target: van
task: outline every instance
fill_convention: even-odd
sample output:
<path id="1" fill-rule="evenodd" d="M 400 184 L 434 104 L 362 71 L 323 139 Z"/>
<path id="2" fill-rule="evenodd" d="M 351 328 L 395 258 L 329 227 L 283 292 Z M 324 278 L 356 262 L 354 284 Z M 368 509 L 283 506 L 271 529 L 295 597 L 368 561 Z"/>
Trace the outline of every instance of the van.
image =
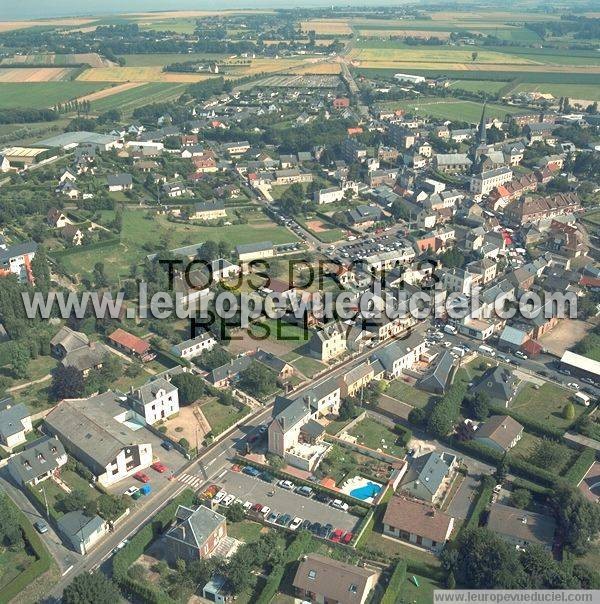
<path id="1" fill-rule="evenodd" d="M 451 348 L 451 352 L 453 352 L 459 356 L 461 358 L 465 355 L 465 351 L 463 348 L 456 346 L 455 346 Z"/>
<path id="2" fill-rule="evenodd" d="M 590 396 L 584 393 L 580 392 L 575 392 L 573 396 L 576 402 L 582 404 L 587 407 L 590 405 L 591 400 Z"/>
<path id="3" fill-rule="evenodd" d="M 444 328 L 444 332 L 450 334 L 456 334 L 457 332 L 457 328 L 452 325 L 445 325 Z"/>
<path id="4" fill-rule="evenodd" d="M 485 345 L 480 345 L 478 348 L 479 352 L 483 354 L 490 355 L 488 356 L 495 357 L 496 355 L 496 351 L 490 347 Z"/>

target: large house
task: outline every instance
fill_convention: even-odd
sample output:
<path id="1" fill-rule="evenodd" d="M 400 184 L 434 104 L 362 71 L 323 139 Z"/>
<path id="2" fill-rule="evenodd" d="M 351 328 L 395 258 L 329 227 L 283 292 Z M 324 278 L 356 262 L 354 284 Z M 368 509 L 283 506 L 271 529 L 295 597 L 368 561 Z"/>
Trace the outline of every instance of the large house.
<path id="1" fill-rule="evenodd" d="M 204 332 L 194 338 L 182 342 L 173 346 L 171 352 L 177 356 L 187 360 L 195 358 L 201 355 L 206 351 L 211 351 L 216 344 L 214 336 L 209 332 Z"/>
<path id="2" fill-rule="evenodd" d="M 36 485 L 45 480 L 58 473 L 59 469 L 67 463 L 68 458 L 62 443 L 56 438 L 47 438 L 35 443 L 21 452 L 10 457 L 7 465 L 9 473 L 15 482 L 19 485 Z"/>
<path id="3" fill-rule="evenodd" d="M 430 505 L 421 501 L 410 499 L 400 496 L 394 496 L 388 503 L 383 519 L 383 533 L 403 540 L 421 547 L 426 548 L 436 553 L 440 553 L 451 534 L 454 526 L 454 519 Z"/>
<path id="4" fill-rule="evenodd" d="M 152 379 L 147 383 L 133 391 L 129 396 L 129 401 L 133 410 L 145 424 L 152 425 L 174 415 L 179 412 L 179 395 L 177 387 L 170 383 L 166 378 L 158 376 Z"/>
<path id="5" fill-rule="evenodd" d="M 477 394 L 481 393 L 487 395 L 492 402 L 501 404 L 507 407 L 515 396 L 519 380 L 511 370 L 499 364 L 498 366 L 489 368 L 471 389 L 472 393 Z"/>
<path id="6" fill-rule="evenodd" d="M 175 523 L 173 527 L 168 530 L 164 538 L 165 558 L 173 564 L 179 559 L 189 562 L 209 557 L 217 547 L 227 536 L 226 517 L 202 505 L 194 510 L 185 506 L 180 505 L 177 510 Z"/>
<path id="7" fill-rule="evenodd" d="M 526 548 L 532 545 L 538 545 L 548 550 L 552 550 L 556 525 L 552 517 L 496 503 L 492 503 L 488 518 L 487 527 L 510 544 L 520 548 Z"/>
<path id="8" fill-rule="evenodd" d="M 487 195 L 494 189 L 512 180 L 513 176 L 513 171 L 509 168 L 505 166 L 481 172 L 483 173 L 472 175 L 470 183 L 470 191 L 475 195 Z"/>
<path id="9" fill-rule="evenodd" d="M 31 265 L 38 248 L 38 244 L 33 241 L 23 243 L 15 244 L 4 249 L 0 247 L 0 277 L 7 276 L 14 273 L 20 282 L 25 282 L 34 283 L 34 277 Z"/>
<path id="10" fill-rule="evenodd" d="M 411 334 L 408 338 L 393 342 L 375 352 L 371 359 L 372 362 L 379 361 L 385 370 L 385 376 L 388 380 L 397 378 L 402 374 L 403 370 L 408 369 L 418 362 L 426 347 L 425 342 L 420 334 Z"/>
<path id="11" fill-rule="evenodd" d="M 107 392 L 87 399 L 75 399 L 62 401 L 46 416 L 44 424 L 47 431 L 61 440 L 70 454 L 83 463 L 93 473 L 100 484 L 109 486 L 150 466 L 152 462 L 152 446 L 125 423 L 135 419 L 134 413 L 126 404 L 126 397 L 112 391 Z"/>
<path id="12" fill-rule="evenodd" d="M 0 444 L 9 450 L 26 442 L 26 434 L 32 431 L 32 424 L 29 411 L 23 403 L 15 404 L 11 397 L 0 400 Z"/>
<path id="13" fill-rule="evenodd" d="M 311 553 L 303 557 L 300 562 L 293 581 L 293 585 L 297 594 L 302 601 L 337 604 L 364 604 L 377 583 L 378 575 L 376 571 L 338 561 L 320 554 Z"/>
<path id="14" fill-rule="evenodd" d="M 347 327 L 339 323 L 333 323 L 325 326 L 321 329 L 316 330 L 312 335 L 309 343 L 309 347 L 312 354 L 321 361 L 327 362 L 340 356 L 346 352 L 346 333 Z"/>
<path id="15" fill-rule="evenodd" d="M 431 452 L 413 459 L 404 477 L 401 486 L 401 490 L 413 497 L 433 503 L 439 500 L 445 488 L 443 488 L 451 474 L 456 464 L 456 457 L 446 452 L 440 454 L 436 452 Z"/>
<path id="16" fill-rule="evenodd" d="M 225 206 L 223 201 L 215 201 L 213 202 L 202 202 L 196 203 L 186 216 L 190 220 L 201 220 L 206 221 L 215 220 L 227 217 Z"/>

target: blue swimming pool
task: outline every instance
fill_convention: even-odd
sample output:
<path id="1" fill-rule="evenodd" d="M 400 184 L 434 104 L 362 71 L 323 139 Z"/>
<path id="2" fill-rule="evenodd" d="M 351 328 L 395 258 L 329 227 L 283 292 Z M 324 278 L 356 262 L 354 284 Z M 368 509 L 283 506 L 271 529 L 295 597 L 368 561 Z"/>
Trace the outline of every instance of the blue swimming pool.
<path id="1" fill-rule="evenodd" d="M 371 500 L 379 493 L 382 487 L 378 484 L 371 482 L 366 482 L 366 483 L 350 491 L 351 496 L 364 501 Z"/>

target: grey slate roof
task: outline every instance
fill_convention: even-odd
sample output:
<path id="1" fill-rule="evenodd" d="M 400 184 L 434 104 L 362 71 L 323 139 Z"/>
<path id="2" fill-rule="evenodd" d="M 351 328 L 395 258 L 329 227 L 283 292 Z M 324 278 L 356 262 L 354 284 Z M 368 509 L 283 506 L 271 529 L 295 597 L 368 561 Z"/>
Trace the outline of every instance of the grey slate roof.
<path id="1" fill-rule="evenodd" d="M 454 359 L 448 351 L 444 351 L 433 369 L 427 374 L 419 380 L 418 387 L 424 390 L 436 392 L 437 391 L 445 391 L 449 383 L 452 373 L 454 365 Z"/>
<path id="2" fill-rule="evenodd" d="M 166 535 L 166 539 L 176 539 L 194 547 L 201 548 L 210 536 L 218 527 L 225 520 L 224 516 L 202 505 L 195 510 L 181 505 L 177 508 L 176 517 L 176 525 L 169 530 Z"/>
<path id="3" fill-rule="evenodd" d="M 439 488 L 443 480 L 450 470 L 450 465 L 448 457 L 453 459 L 453 456 L 446 453 L 440 454 L 436 452 L 431 452 L 415 459 L 407 472 L 403 482 L 408 483 L 417 480 L 431 493 L 435 494 Z"/>
<path id="4" fill-rule="evenodd" d="M 86 371 L 95 367 L 101 364 L 107 354 L 110 354 L 106 346 L 101 343 L 95 343 L 94 345 L 77 348 L 65 356 L 61 363 L 66 367 L 74 367 L 81 371 Z"/>
<path id="5" fill-rule="evenodd" d="M 81 544 L 87 540 L 104 526 L 105 522 L 99 515 L 87 516 L 80 510 L 76 510 L 65 514 L 58 519 L 57 523 L 61 533 L 67 540 L 75 550 L 79 551 Z"/>
<path id="6" fill-rule="evenodd" d="M 161 389 L 169 393 L 176 391 L 177 387 L 162 377 L 151 379 L 151 380 L 134 391 L 133 396 L 144 405 L 156 399 L 157 394 Z"/>
<path id="7" fill-rule="evenodd" d="M 116 174 L 107 176 L 107 184 L 110 186 L 129 186 L 133 184 L 133 179 L 131 174 L 121 173 Z"/>
<path id="8" fill-rule="evenodd" d="M 0 439 L 5 441 L 10 437 L 23 431 L 24 428 L 22 420 L 30 416 L 29 409 L 22 403 L 14 404 L 12 399 L 8 398 L 0 401 Z"/>
<path id="9" fill-rule="evenodd" d="M 413 333 L 406 339 L 393 342 L 375 352 L 371 359 L 380 361 L 383 366 L 386 370 L 391 371 L 393 367 L 393 363 L 407 355 L 411 350 L 423 342 L 423 338 L 421 334 Z"/>
<path id="10" fill-rule="evenodd" d="M 9 246 L 6 250 L 0 248 L 0 264 L 7 263 L 11 258 L 15 258 L 19 256 L 34 253 L 38 250 L 38 244 L 32 240 L 27 242 L 20 243 Z"/>
<path id="11" fill-rule="evenodd" d="M 219 382 L 229 377 L 235 377 L 235 376 L 249 367 L 253 359 L 250 355 L 245 355 L 232 360 L 228 363 L 222 366 L 216 368 L 211 371 L 208 379 L 213 383 Z"/>
<path id="12" fill-rule="evenodd" d="M 61 442 L 56 438 L 46 438 L 35 443 L 9 459 L 8 464 L 13 475 L 16 474 L 20 477 L 23 483 L 27 483 L 42 475 L 59 467 L 57 459 L 65 455 L 65 450 Z"/>
<path id="13" fill-rule="evenodd" d="M 268 241 L 254 243 L 244 244 L 236 246 L 236 251 L 238 255 L 268 250 L 273 248 L 272 242 Z"/>

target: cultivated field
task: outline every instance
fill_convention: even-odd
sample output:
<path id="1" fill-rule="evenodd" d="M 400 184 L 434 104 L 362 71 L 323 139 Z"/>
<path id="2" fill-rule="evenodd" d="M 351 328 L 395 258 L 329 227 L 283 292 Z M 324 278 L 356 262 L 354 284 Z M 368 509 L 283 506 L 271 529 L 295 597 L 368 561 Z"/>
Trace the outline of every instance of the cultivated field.
<path id="1" fill-rule="evenodd" d="M 0 22 L 0 33 L 3 32 L 34 27 L 60 26 L 73 27 L 80 25 L 84 25 L 93 22 L 93 19 L 76 18 L 66 19 L 45 20 L 29 21 L 8 21 Z"/>
<path id="2" fill-rule="evenodd" d="M 300 24 L 302 31 L 306 32 L 310 31 L 314 31 L 318 34 L 348 34 L 352 33 L 352 29 L 348 20 L 344 19 L 336 20 L 315 19 L 313 20 L 305 21 Z"/>
<path id="3" fill-rule="evenodd" d="M 11 64 L 36 65 L 61 66 L 86 63 L 92 67 L 103 67 L 112 66 L 111 62 L 96 53 L 63 54 L 47 53 L 32 53 L 25 55 L 16 55 L 3 59 L 0 64 L 4 65 Z"/>
<path id="4" fill-rule="evenodd" d="M 0 109 L 11 108 L 42 108 L 51 107 L 63 102 L 81 97 L 95 92 L 103 88 L 104 84 L 72 81 L 67 82 L 15 83 L 3 83 L 0 87 Z"/>
<path id="5" fill-rule="evenodd" d="M 114 109 L 118 109 L 124 113 L 128 113 L 141 106 L 151 103 L 165 102 L 178 97 L 185 91 L 186 84 L 177 84 L 159 83 L 130 83 L 114 87 L 96 94 L 96 99 L 92 99 L 92 107 L 94 111 L 102 112 Z"/>
<path id="6" fill-rule="evenodd" d="M 125 59 L 125 67 L 137 67 L 162 66 L 174 63 L 179 63 L 193 61 L 198 61 L 215 62 L 225 57 L 225 55 L 216 54 L 200 53 L 181 54 L 179 53 L 161 53 L 159 54 L 139 54 L 123 55 L 119 58 Z"/>
<path id="7" fill-rule="evenodd" d="M 191 83 L 201 81 L 207 79 L 212 76 L 205 74 L 169 73 L 163 72 L 161 66 L 149 66 L 145 67 L 116 67 L 92 69 L 88 69 L 78 76 L 78 81 L 101 82 L 183 82 Z"/>
<path id="8" fill-rule="evenodd" d="M 52 67 L 42 68 L 0 68 L 0 83 L 19 82 L 56 82 L 69 80 L 73 70 L 68 68 L 56 68 Z"/>

